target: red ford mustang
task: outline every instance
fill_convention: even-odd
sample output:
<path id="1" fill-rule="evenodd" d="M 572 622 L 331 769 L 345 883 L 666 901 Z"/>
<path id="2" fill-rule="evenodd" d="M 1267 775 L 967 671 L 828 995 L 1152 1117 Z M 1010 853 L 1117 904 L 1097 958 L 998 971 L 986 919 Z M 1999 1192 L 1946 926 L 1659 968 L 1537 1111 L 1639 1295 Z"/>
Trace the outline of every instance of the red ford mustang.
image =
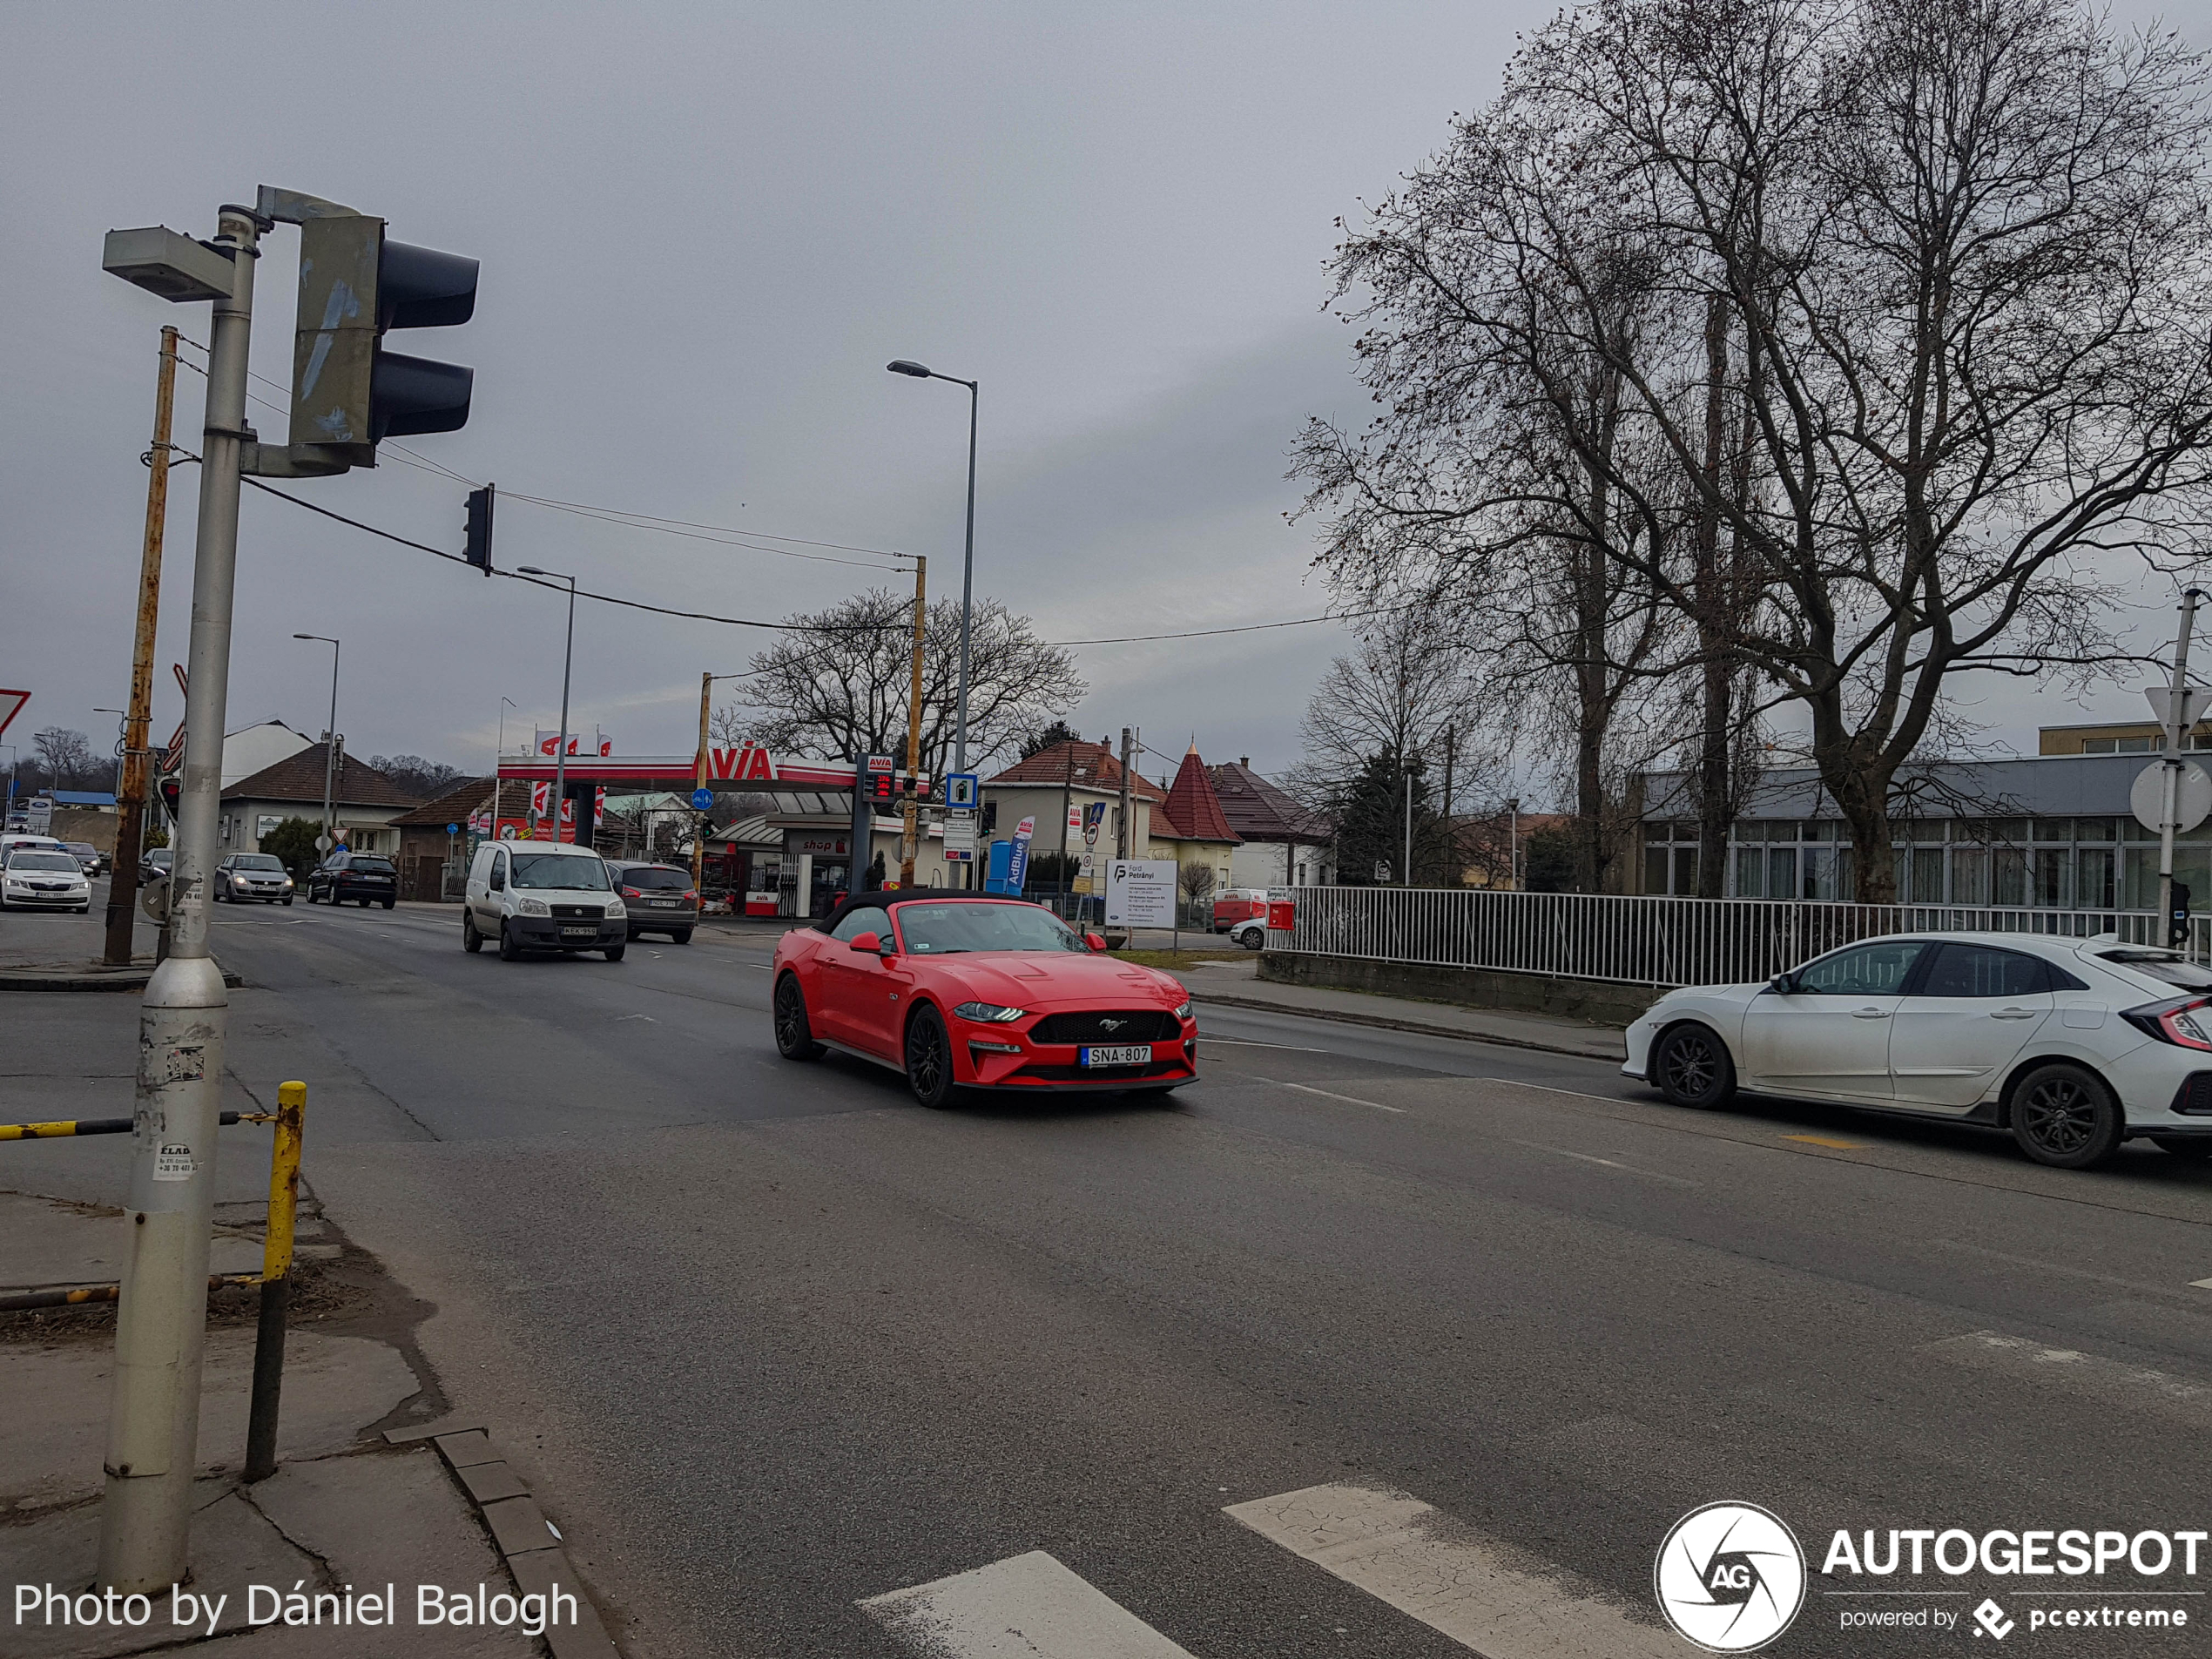
<path id="1" fill-rule="evenodd" d="M 1197 1027 L 1184 988 L 1165 974 L 1097 954 L 1104 941 L 1074 932 L 1043 907 L 1002 896 L 894 889 L 852 895 L 818 924 L 786 934 L 774 953 L 772 1005 L 777 1047 L 788 1060 L 814 1059 L 827 1047 L 901 1070 L 923 1105 L 942 1106 L 957 1086 L 1015 1090 L 1172 1089 L 1196 1078 Z"/>

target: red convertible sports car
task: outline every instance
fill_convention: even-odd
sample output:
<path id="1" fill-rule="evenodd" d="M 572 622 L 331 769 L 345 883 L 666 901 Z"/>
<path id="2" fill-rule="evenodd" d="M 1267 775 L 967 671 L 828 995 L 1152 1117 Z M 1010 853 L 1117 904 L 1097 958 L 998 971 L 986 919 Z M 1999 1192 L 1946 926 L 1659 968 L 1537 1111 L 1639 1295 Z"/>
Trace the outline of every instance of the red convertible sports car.
<path id="1" fill-rule="evenodd" d="M 1187 992 L 1168 974 L 1101 955 L 1103 939 L 1076 933 L 1042 906 L 996 895 L 893 889 L 851 895 L 817 924 L 786 934 L 774 954 L 772 1004 L 777 1047 L 788 1060 L 815 1059 L 826 1047 L 900 1070 L 923 1105 L 942 1107 L 956 1087 L 1018 1090 L 1165 1090 L 1194 1080 L 1197 1032 Z"/>

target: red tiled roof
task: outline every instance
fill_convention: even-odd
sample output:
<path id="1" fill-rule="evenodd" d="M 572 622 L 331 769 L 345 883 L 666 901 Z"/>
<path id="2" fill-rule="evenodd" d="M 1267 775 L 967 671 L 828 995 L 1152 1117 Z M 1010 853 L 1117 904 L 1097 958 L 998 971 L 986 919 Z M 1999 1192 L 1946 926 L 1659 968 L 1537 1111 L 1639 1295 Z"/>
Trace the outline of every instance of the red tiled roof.
<path id="1" fill-rule="evenodd" d="M 1118 759 L 1107 745 L 1077 739 L 1050 745 L 986 780 L 986 786 L 1056 786 L 1069 781 L 1095 791 L 1118 792 L 1123 771 Z M 1132 799 L 1157 804 L 1168 799 L 1165 793 L 1140 773 L 1131 774 Z"/>
<path id="2" fill-rule="evenodd" d="M 316 743 L 222 790 L 222 800 L 266 800 L 321 803 L 325 786 L 326 744 Z M 405 791 L 385 774 L 366 762 L 341 752 L 334 788 L 334 805 L 409 808 L 419 805 L 419 798 Z"/>
<path id="3" fill-rule="evenodd" d="M 1164 803 L 1156 812 L 1165 819 L 1179 840 L 1238 844 L 1244 839 L 1229 825 L 1204 763 L 1194 747 L 1186 753 Z"/>
<path id="4" fill-rule="evenodd" d="M 448 822 L 465 822 L 469 817 L 490 801 L 494 780 L 489 777 L 462 779 L 422 805 L 391 822 L 395 827 L 442 827 Z"/>

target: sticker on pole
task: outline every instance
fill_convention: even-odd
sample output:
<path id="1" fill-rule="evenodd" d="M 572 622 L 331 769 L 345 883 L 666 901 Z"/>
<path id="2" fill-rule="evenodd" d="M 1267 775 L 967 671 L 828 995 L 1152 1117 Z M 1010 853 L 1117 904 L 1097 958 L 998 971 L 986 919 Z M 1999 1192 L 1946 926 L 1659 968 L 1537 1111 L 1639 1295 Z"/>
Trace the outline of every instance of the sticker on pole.
<path id="1" fill-rule="evenodd" d="M 2175 772 L 2175 828 L 2179 833 L 2193 830 L 2212 814 L 2212 776 L 2195 762 L 2184 762 Z M 2155 833 L 2163 830 L 2164 761 L 2145 766 L 2136 776 L 2130 791 L 2130 808 L 2139 823 Z"/>
<path id="2" fill-rule="evenodd" d="M 158 1181 L 184 1181 L 191 1179 L 197 1171 L 197 1161 L 189 1144 L 177 1142 L 162 1142 L 157 1145 L 152 1179 Z"/>
<path id="3" fill-rule="evenodd" d="M 165 1058 L 160 1081 L 163 1084 L 204 1080 L 205 1076 L 205 1049 L 199 1045 L 183 1045 L 170 1049 Z"/>

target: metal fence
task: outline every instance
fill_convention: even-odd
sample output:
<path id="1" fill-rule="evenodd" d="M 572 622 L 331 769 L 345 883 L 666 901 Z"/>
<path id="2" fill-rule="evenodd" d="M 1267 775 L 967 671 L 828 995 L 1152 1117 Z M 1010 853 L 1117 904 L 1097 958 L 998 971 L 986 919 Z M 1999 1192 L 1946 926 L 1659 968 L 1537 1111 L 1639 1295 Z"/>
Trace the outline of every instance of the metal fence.
<path id="1" fill-rule="evenodd" d="M 1763 981 L 1828 950 L 1865 938 L 1908 932 L 2012 932 L 2087 937 L 2115 934 L 2123 943 L 2149 944 L 2160 936 L 2155 912 L 1875 905 L 1835 901 L 1733 900 L 1345 887 L 1296 888 L 1294 927 L 1266 936 L 1269 949 L 1431 966 L 1505 971 L 1664 987 Z M 2212 917 L 2193 917 L 2189 954 L 2199 961 L 2212 954 Z"/>

